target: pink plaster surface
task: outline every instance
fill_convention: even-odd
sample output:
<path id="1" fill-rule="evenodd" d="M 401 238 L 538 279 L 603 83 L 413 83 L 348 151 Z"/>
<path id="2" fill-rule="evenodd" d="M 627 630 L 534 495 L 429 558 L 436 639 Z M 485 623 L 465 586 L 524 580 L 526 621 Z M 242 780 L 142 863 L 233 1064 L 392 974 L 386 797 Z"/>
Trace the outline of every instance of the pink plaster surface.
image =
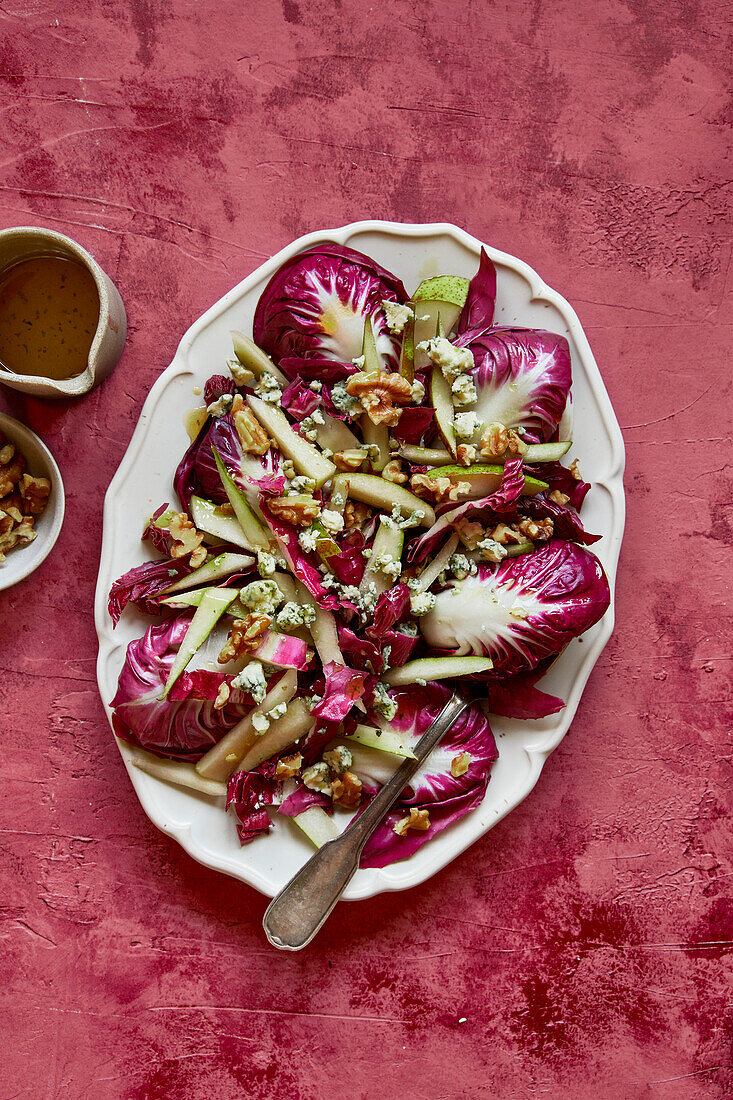
<path id="1" fill-rule="evenodd" d="M 302 0 L 133 0 L 129 3 L 8 0 L 0 9 L 0 226 L 33 222 L 69 233 L 93 251 L 124 294 L 130 325 L 127 350 L 111 380 L 81 402 L 46 403 L 2 390 L 0 405 L 41 433 L 61 464 L 68 496 L 66 523 L 55 552 L 31 579 L 0 595 L 0 689 L 3 797 L 0 803 L 1 1097 L 49 1098 L 413 1098 L 417 1100 L 535 1097 L 688 1100 L 732 1096 L 731 1031 L 730 664 L 730 320 L 729 7 L 720 0 L 570 0 L 522 2 Z M 314 947 L 293 958 L 270 951 L 259 928 L 265 900 L 248 888 L 199 867 L 146 820 L 129 784 L 97 696 L 92 611 L 104 491 L 127 446 L 146 393 L 194 318 L 296 234 L 361 218 L 455 222 L 493 245 L 525 258 L 579 310 L 626 436 L 629 517 L 620 570 L 616 632 L 590 679 L 575 722 L 528 800 L 452 866 L 412 892 L 341 906 Z"/>

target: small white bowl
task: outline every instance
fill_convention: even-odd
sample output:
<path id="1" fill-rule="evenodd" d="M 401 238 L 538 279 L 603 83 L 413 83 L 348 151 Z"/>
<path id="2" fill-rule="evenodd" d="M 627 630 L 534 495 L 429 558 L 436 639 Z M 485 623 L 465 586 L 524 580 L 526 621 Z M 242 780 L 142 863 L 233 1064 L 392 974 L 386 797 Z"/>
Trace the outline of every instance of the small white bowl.
<path id="1" fill-rule="evenodd" d="M 61 475 L 57 464 L 47 447 L 35 433 L 13 417 L 0 413 L 0 432 L 25 456 L 28 472 L 34 476 L 48 478 L 51 483 L 51 491 L 45 511 L 36 518 L 35 527 L 38 537 L 26 546 L 7 551 L 5 564 L 0 564 L 0 590 L 11 587 L 31 574 L 47 557 L 57 540 L 62 526 L 65 509 L 65 495 Z"/>

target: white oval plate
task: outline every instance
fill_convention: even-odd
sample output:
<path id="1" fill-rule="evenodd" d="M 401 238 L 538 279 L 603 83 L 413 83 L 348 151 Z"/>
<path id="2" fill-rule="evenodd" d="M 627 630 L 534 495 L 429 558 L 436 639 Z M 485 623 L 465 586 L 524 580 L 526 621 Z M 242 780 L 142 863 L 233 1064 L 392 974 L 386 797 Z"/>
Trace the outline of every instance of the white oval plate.
<path id="1" fill-rule="evenodd" d="M 114 633 L 106 609 L 108 591 L 114 579 L 148 557 L 139 537 L 145 517 L 162 502 L 175 500 L 172 483 L 175 468 L 189 443 L 182 420 L 187 409 L 198 403 L 191 390 L 224 367 L 231 354 L 230 329 L 250 331 L 255 307 L 266 282 L 285 260 L 317 242 L 334 241 L 362 251 L 399 276 L 410 289 L 427 277 L 448 272 L 470 277 L 476 272 L 482 242 L 451 224 L 410 225 L 372 220 L 301 237 L 272 258 L 211 307 L 184 335 L 171 365 L 152 386 L 128 450 L 105 496 L 103 541 L 95 604 L 95 619 L 99 638 L 98 683 L 108 714 L 128 642 L 142 634 L 150 621 L 129 607 Z M 488 830 L 532 791 L 546 759 L 568 730 L 590 673 L 613 630 L 613 604 L 602 620 L 565 650 L 542 682 L 542 688 L 567 700 L 563 712 L 537 722 L 492 718 L 499 751 L 483 804 L 428 842 L 408 860 L 380 869 L 359 870 L 344 894 L 345 899 L 363 899 L 384 891 L 406 889 L 427 880 Z M 498 273 L 497 321 L 551 330 L 567 336 L 572 354 L 575 421 L 573 455 L 579 457 L 583 476 L 594 484 L 582 510 L 585 527 L 604 536 L 592 549 L 603 563 L 613 588 L 624 523 L 623 467 L 624 451 L 621 433 L 587 340 L 573 309 L 524 262 L 487 247 Z M 272 832 L 241 849 L 233 820 L 223 811 L 222 804 L 143 774 L 130 763 L 125 744 L 119 747 L 140 802 L 153 823 L 202 864 L 240 879 L 272 898 L 312 853 L 312 848 L 289 821 L 278 820 Z"/>

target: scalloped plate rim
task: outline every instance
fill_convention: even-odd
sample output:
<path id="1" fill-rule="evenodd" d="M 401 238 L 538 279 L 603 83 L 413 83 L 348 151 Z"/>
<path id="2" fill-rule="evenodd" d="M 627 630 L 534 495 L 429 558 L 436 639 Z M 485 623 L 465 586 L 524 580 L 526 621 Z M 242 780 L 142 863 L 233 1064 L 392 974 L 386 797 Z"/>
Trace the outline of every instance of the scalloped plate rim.
<path id="1" fill-rule="evenodd" d="M 376 233 L 405 238 L 448 236 L 477 254 L 483 246 L 494 261 L 518 273 L 529 285 L 532 301 L 549 301 L 563 318 L 574 341 L 611 448 L 612 465 L 604 477 L 594 479 L 594 487 L 605 486 L 612 502 L 612 521 L 609 533 L 607 571 L 613 598 L 595 637 L 576 667 L 570 691 L 556 731 L 543 749 L 522 747 L 529 769 L 520 792 L 500 809 L 493 809 L 492 821 L 478 822 L 484 802 L 462 821 L 474 819 L 474 832 L 458 839 L 447 859 L 426 844 L 419 870 L 410 858 L 385 868 L 357 872 L 342 900 L 361 900 L 381 893 L 407 889 L 426 881 L 478 840 L 531 793 L 539 778 L 545 762 L 569 730 L 589 675 L 613 632 L 615 579 L 625 520 L 623 477 L 625 452 L 622 435 L 598 367 L 581 324 L 572 306 L 523 260 L 485 244 L 452 223 L 404 223 L 376 220 L 362 220 L 334 229 L 311 232 L 291 242 L 258 267 L 210 307 L 185 332 L 170 363 L 150 389 L 129 444 L 105 494 L 99 575 L 95 597 L 95 624 L 99 641 L 97 676 L 100 693 L 111 725 L 105 678 L 106 663 L 120 643 L 114 638 L 107 612 L 107 580 L 102 576 L 111 541 L 117 496 L 146 441 L 151 415 L 171 381 L 193 373 L 186 358 L 197 335 L 258 283 L 271 275 L 286 258 L 320 241 L 333 240 L 342 243 L 361 233 Z M 192 823 L 167 820 L 149 797 L 150 787 L 162 782 L 140 772 L 127 757 L 125 743 L 115 738 L 134 789 L 146 815 L 156 827 L 176 841 L 196 862 L 244 882 L 271 898 L 281 886 L 254 867 L 233 863 L 226 855 L 205 851 L 192 837 Z"/>

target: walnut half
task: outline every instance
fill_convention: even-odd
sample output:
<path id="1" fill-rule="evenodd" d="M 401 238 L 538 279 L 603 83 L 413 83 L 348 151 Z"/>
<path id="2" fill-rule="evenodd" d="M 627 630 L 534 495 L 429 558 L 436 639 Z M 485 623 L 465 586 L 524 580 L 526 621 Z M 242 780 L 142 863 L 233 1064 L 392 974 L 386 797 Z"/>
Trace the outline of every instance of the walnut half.
<path id="1" fill-rule="evenodd" d="M 394 427 L 401 417 L 401 409 L 394 406 L 408 404 L 411 400 L 412 385 L 400 374 L 382 371 L 371 373 L 361 372 L 350 377 L 346 383 L 346 390 L 353 397 L 358 398 L 371 421 L 376 425 L 383 424 Z"/>

